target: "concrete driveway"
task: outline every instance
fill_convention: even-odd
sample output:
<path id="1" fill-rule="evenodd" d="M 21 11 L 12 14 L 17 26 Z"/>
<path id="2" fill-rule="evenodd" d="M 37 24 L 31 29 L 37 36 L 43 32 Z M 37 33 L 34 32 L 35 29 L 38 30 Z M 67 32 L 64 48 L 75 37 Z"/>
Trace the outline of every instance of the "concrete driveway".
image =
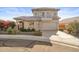
<path id="1" fill-rule="evenodd" d="M 59 31 L 58 30 L 57 35 L 52 35 L 50 38 L 50 40 L 59 42 L 64 43 L 70 45 L 76 46 L 79 47 L 79 38 L 76 37 L 71 35 L 64 32 Z"/>

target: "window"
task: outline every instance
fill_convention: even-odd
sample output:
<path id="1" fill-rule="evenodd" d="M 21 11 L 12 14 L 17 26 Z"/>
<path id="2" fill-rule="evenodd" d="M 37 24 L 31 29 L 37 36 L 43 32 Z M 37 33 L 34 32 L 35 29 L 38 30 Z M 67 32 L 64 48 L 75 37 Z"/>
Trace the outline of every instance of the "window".
<path id="1" fill-rule="evenodd" d="M 42 17 L 44 17 L 44 12 L 42 12 Z"/>
<path id="2" fill-rule="evenodd" d="M 55 12 L 54 15 L 55 16 L 58 14 Z"/>
<path id="3" fill-rule="evenodd" d="M 35 13 L 35 16 L 37 16 L 37 13 Z"/>
<path id="4" fill-rule="evenodd" d="M 51 13 L 49 12 L 47 12 L 47 16 L 48 18 L 51 17 Z"/>

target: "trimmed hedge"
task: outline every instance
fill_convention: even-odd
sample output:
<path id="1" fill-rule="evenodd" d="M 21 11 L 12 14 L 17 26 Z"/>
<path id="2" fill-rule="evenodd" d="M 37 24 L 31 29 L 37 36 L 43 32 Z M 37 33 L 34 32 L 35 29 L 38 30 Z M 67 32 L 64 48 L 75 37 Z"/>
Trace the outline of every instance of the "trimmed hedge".
<path id="1" fill-rule="evenodd" d="M 35 32 L 35 29 L 20 29 L 20 31 L 25 32 Z"/>

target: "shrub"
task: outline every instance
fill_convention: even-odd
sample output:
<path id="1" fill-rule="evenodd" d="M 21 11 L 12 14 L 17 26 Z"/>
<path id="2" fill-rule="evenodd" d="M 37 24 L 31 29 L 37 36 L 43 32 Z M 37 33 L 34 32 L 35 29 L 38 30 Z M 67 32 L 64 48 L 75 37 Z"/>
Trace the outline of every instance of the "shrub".
<path id="1" fill-rule="evenodd" d="M 73 22 L 69 24 L 66 26 L 66 30 L 67 29 L 69 33 L 77 33 L 77 32 L 79 29 L 79 23 L 77 22 Z"/>
<path id="2" fill-rule="evenodd" d="M 36 36 L 42 36 L 42 32 L 38 31 L 37 31 L 33 34 Z"/>
<path id="3" fill-rule="evenodd" d="M 32 30 L 31 28 L 31 31 L 35 31 L 34 27 Z"/>
<path id="4" fill-rule="evenodd" d="M 13 31 L 11 27 L 10 26 L 7 30 L 8 34 L 12 34 Z"/>
<path id="5" fill-rule="evenodd" d="M 31 29 L 29 28 L 28 27 L 27 32 L 31 32 Z"/>
<path id="6" fill-rule="evenodd" d="M 63 29 L 59 29 L 61 31 L 65 31 Z"/>
<path id="7" fill-rule="evenodd" d="M 25 29 L 20 28 L 20 31 L 25 32 L 27 30 Z"/>
<path id="8" fill-rule="evenodd" d="M 20 31 L 25 32 L 34 32 L 36 30 L 34 29 L 29 29 L 31 28 L 25 29 L 21 28 Z"/>

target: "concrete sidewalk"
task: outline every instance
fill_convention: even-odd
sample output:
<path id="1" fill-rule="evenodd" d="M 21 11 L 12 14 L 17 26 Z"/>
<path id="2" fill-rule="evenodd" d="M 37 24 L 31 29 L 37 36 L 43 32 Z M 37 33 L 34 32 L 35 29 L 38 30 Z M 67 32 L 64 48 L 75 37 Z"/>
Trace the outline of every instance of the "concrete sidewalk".
<path id="1" fill-rule="evenodd" d="M 75 46 L 79 47 L 79 38 L 77 38 L 69 34 L 59 31 L 58 31 L 57 35 L 52 35 L 50 38 L 50 40 L 63 43 Z"/>
<path id="2" fill-rule="evenodd" d="M 20 40 L 20 39 L 23 40 L 31 40 L 42 41 L 49 42 L 50 41 L 48 37 L 38 36 L 26 35 L 0 35 L 0 40 L 4 40 L 8 39 L 9 40 L 13 39 Z"/>

